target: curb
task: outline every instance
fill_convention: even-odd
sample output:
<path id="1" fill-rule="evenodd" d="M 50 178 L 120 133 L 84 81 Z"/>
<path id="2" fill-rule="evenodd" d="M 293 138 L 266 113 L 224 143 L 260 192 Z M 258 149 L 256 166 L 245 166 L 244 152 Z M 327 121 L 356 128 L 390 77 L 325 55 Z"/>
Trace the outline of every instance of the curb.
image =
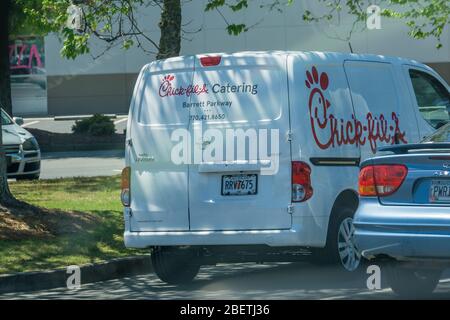
<path id="1" fill-rule="evenodd" d="M 149 255 L 140 256 L 115 259 L 101 263 L 91 264 L 80 266 L 81 276 L 81 284 L 97 282 L 149 273 L 152 272 L 151 260 Z M 56 269 L 58 270 L 39 272 L 30 272 L 2 275 L 0 275 L 0 293 L 26 292 L 65 287 L 68 278 L 71 274 L 67 274 L 67 269 Z"/>
<path id="2" fill-rule="evenodd" d="M 53 117 L 54 121 L 66 121 L 81 120 L 92 117 L 92 115 L 79 115 L 75 116 L 55 116 Z M 110 118 L 111 119 L 116 119 L 118 115 L 114 114 L 102 114 L 105 116 Z"/>

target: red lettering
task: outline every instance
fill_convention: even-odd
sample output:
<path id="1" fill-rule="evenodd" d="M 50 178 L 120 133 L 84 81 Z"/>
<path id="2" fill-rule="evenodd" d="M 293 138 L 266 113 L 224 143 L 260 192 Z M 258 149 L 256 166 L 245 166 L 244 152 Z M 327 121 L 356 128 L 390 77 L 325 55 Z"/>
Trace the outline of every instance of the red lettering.
<path id="1" fill-rule="evenodd" d="M 323 73 L 319 76 L 316 68 L 314 66 L 311 72 L 307 71 L 306 76 L 306 87 L 310 89 L 309 104 L 310 120 L 313 137 L 318 147 L 324 150 L 333 147 L 345 145 L 359 145 L 364 146 L 368 142 L 373 153 L 376 152 L 379 142 L 383 142 L 392 144 L 401 143 L 407 143 L 405 132 L 400 129 L 400 122 L 397 114 L 392 111 L 391 118 L 394 124 L 389 124 L 385 116 L 381 113 L 378 118 L 369 112 L 363 122 L 359 120 L 352 114 L 351 120 L 337 119 L 330 111 L 331 104 L 324 96 L 330 82 L 327 74 Z"/>
<path id="2" fill-rule="evenodd" d="M 192 95 L 199 95 L 203 94 L 208 93 L 208 89 L 206 84 L 201 85 L 190 85 L 186 87 L 182 87 L 174 88 L 172 85 L 172 81 L 176 78 L 173 76 L 168 76 L 164 77 L 159 89 L 159 97 L 180 96 L 185 96 L 189 97 Z"/>

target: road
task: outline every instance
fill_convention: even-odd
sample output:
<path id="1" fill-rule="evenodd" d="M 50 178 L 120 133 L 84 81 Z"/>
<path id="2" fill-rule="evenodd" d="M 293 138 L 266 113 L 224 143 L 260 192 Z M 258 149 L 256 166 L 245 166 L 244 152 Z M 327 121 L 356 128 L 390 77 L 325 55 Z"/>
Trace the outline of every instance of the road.
<path id="1" fill-rule="evenodd" d="M 71 127 L 75 124 L 75 120 L 61 120 L 55 121 L 54 118 L 25 118 L 22 127 L 26 129 L 32 128 L 37 129 L 58 133 L 72 133 Z M 116 128 L 116 132 L 122 134 L 126 128 L 127 124 L 128 116 L 119 116 L 113 120 Z"/>
<path id="2" fill-rule="evenodd" d="M 42 155 L 41 170 L 41 179 L 50 179 L 68 177 L 76 177 L 81 176 L 85 177 L 96 176 L 107 176 L 120 174 L 120 173 L 124 166 L 124 160 L 123 151 L 85 151 L 81 152 L 68 152 L 48 153 Z"/>
<path id="3" fill-rule="evenodd" d="M 212 267 L 203 267 L 197 279 L 191 284 L 178 287 L 164 284 L 152 274 L 83 285 L 81 289 L 72 291 L 64 288 L 28 293 L 16 293 L 0 295 L 0 299 L 195 299 L 203 299 L 207 300 L 222 299 L 238 300 L 245 299 L 326 299 L 330 300 L 345 299 L 397 299 L 390 289 L 384 289 L 377 291 L 368 290 L 366 286 L 367 276 L 363 271 L 358 274 L 344 274 L 333 267 L 319 267 L 306 263 L 273 263 L 264 265 L 250 264 L 225 264 Z M 432 298 L 437 299 L 450 299 L 450 279 L 444 279 Z"/>

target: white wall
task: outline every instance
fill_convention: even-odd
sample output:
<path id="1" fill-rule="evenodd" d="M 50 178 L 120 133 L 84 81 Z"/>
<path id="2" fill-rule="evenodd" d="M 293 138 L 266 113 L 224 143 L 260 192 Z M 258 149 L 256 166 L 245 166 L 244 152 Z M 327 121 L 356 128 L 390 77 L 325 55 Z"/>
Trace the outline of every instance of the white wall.
<path id="1" fill-rule="evenodd" d="M 193 0 L 184 4 L 183 11 L 183 24 L 190 23 L 184 27 L 187 31 L 202 30 L 197 33 L 184 35 L 190 40 L 182 40 L 182 54 L 186 55 L 210 52 L 230 52 L 246 50 L 258 50 L 341 51 L 348 52 L 349 48 L 347 43 L 329 38 L 335 33 L 343 36 L 349 28 L 350 19 L 344 17 L 340 27 L 332 26 L 306 24 L 301 17 L 302 9 L 313 9 L 310 0 L 298 0 L 282 12 L 269 12 L 265 9 L 260 9 L 259 4 L 265 1 L 251 1 L 252 5 L 249 9 L 238 13 L 232 13 L 225 10 L 221 10 L 227 20 L 239 23 L 244 22 L 248 25 L 256 24 L 250 31 L 237 37 L 228 35 L 225 29 L 226 25 L 219 13 L 215 11 L 204 13 L 205 0 Z M 436 40 L 432 39 L 422 40 L 411 39 L 407 34 L 408 29 L 403 23 L 383 18 L 382 23 L 382 29 L 378 30 L 359 32 L 352 37 L 352 45 L 355 52 L 400 56 L 426 62 L 450 62 L 450 31 L 448 27 L 442 37 L 444 47 L 439 50 L 435 48 Z M 100 58 L 94 61 L 88 54 L 73 61 L 64 60 L 60 56 L 61 44 L 55 36 L 51 35 L 46 38 L 46 59 L 48 75 L 136 73 L 140 70 L 141 66 L 155 58 L 151 55 L 147 55 L 137 48 L 126 51 L 116 47 Z M 157 24 L 159 20 L 159 10 L 151 7 L 140 10 L 140 23 L 153 39 L 159 40 L 159 32 Z M 100 53 L 103 43 L 96 43 L 93 47 L 93 52 Z"/>

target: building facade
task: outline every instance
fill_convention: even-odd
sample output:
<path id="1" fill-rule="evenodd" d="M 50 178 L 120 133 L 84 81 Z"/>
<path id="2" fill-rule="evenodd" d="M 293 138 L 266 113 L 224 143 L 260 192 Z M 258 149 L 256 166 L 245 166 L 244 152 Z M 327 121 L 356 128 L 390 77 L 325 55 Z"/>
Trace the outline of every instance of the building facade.
<path id="1" fill-rule="evenodd" d="M 185 31 L 181 54 L 188 55 L 203 53 L 272 50 L 317 51 L 329 51 L 350 52 L 349 43 L 343 40 L 351 29 L 353 17 L 343 16 L 339 24 L 311 24 L 302 21 L 302 12 L 307 9 L 318 13 L 321 8 L 312 8 L 312 1 L 299 0 L 280 12 L 261 8 L 255 0 L 249 9 L 235 13 L 225 11 L 204 12 L 206 0 L 187 1 L 183 6 L 183 23 Z M 90 54 L 68 61 L 60 56 L 61 42 L 56 35 L 50 35 L 45 38 L 45 67 L 47 98 L 45 107 L 33 107 L 32 102 L 22 106 L 14 106 L 14 113 L 22 115 L 48 115 L 52 116 L 90 114 L 94 113 L 121 114 L 127 113 L 135 81 L 142 66 L 152 61 L 155 57 L 135 48 L 125 51 L 118 46 L 95 60 Z M 356 30 L 351 39 L 351 46 L 355 53 L 366 53 L 397 56 L 413 59 L 426 63 L 437 70 L 450 83 L 450 29 L 446 29 L 442 37 L 443 47 L 437 50 L 435 39 L 415 40 L 408 36 L 408 29 L 403 22 L 381 18 L 381 29 L 367 30 Z M 153 7 L 146 7 L 139 12 L 139 23 L 153 39 L 159 40 L 158 26 L 160 11 Z M 230 36 L 226 31 L 225 19 L 238 23 L 244 22 L 251 27 L 249 31 L 237 36 Z M 100 42 L 92 42 L 92 56 L 101 53 L 105 45 Z"/>

